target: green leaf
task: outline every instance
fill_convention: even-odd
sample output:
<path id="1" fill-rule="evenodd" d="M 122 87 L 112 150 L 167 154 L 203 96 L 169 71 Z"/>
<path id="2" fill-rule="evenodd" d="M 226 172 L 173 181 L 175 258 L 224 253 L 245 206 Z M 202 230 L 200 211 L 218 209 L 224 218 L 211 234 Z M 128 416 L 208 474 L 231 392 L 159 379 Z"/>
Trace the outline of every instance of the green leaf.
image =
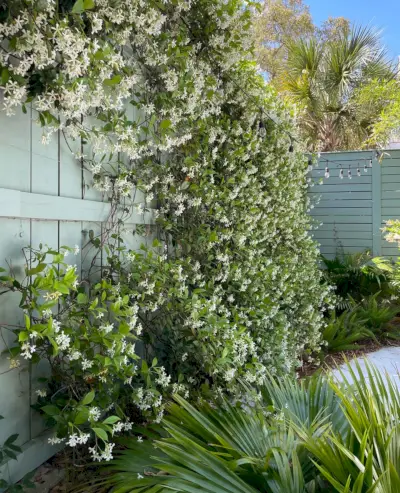
<path id="1" fill-rule="evenodd" d="M 95 3 L 94 0 L 84 0 L 84 9 L 86 10 L 90 10 L 94 8 L 95 7 Z"/>
<path id="2" fill-rule="evenodd" d="M 72 13 L 78 14 L 82 13 L 85 9 L 84 2 L 84 0 L 77 0 L 73 6 L 72 11 Z"/>
<path id="3" fill-rule="evenodd" d="M 16 460 L 17 460 L 17 457 L 15 453 L 9 449 L 3 449 L 4 454 L 10 458 Z"/>
<path id="4" fill-rule="evenodd" d="M 158 361 L 159 360 L 155 357 L 152 362 L 152 367 L 155 367 L 157 365 Z"/>
<path id="5" fill-rule="evenodd" d="M 79 293 L 77 297 L 77 300 L 78 304 L 86 304 L 88 300 L 87 295 L 84 293 Z"/>
<path id="6" fill-rule="evenodd" d="M 121 419 L 117 416 L 110 416 L 104 420 L 103 423 L 104 424 L 113 424 L 120 420 Z"/>
<path id="7" fill-rule="evenodd" d="M 2 85 L 4 85 L 8 82 L 9 78 L 9 72 L 8 68 L 4 67 L 2 70 L 1 75 L 1 79 Z"/>
<path id="8" fill-rule="evenodd" d="M 17 439 L 19 435 L 18 434 L 14 434 L 10 436 L 9 436 L 4 443 L 4 445 L 7 445 L 5 446 L 12 444 Z"/>
<path id="9" fill-rule="evenodd" d="M 162 120 L 160 123 L 160 129 L 164 130 L 170 128 L 172 123 L 171 120 L 165 119 L 167 120 Z"/>
<path id="10" fill-rule="evenodd" d="M 93 430 L 97 436 L 103 440 L 104 441 L 108 441 L 108 436 L 106 432 L 103 429 L 99 428 L 93 428 Z"/>
<path id="11" fill-rule="evenodd" d="M 47 264 L 45 263 L 40 263 L 35 267 L 31 269 L 27 270 L 26 271 L 26 275 L 30 276 L 31 275 L 37 274 L 41 272 L 46 268 Z"/>
<path id="12" fill-rule="evenodd" d="M 60 409 L 57 407 L 53 405 L 46 405 L 41 408 L 41 410 L 50 416 L 55 416 L 60 414 Z"/>
<path id="13" fill-rule="evenodd" d="M 83 424 L 87 422 L 89 418 L 89 410 L 86 408 L 84 408 L 79 411 L 74 420 L 74 424 L 78 425 Z"/>
<path id="14" fill-rule="evenodd" d="M 25 331 L 21 331 L 18 336 L 18 338 L 19 342 L 23 342 L 29 339 L 29 332 Z"/>
<path id="15" fill-rule="evenodd" d="M 122 78 L 122 76 L 117 74 L 118 75 L 116 75 L 110 79 L 106 79 L 104 82 L 104 85 L 108 86 L 112 86 L 117 85 L 121 82 Z"/>
<path id="16" fill-rule="evenodd" d="M 95 392 L 93 391 L 91 391 L 84 397 L 82 401 L 82 405 L 87 405 L 91 403 L 93 401 L 95 396 Z"/>

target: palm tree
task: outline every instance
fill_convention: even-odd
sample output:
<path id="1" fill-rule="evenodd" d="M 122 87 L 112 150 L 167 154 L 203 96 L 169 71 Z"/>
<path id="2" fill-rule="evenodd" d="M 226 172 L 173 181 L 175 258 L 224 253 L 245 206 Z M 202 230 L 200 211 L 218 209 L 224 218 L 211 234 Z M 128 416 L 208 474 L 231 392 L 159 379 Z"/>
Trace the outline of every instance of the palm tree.
<path id="1" fill-rule="evenodd" d="M 91 486 L 83 485 L 79 491 L 97 491 L 102 485 L 115 493 L 196 493 L 334 493 L 394 493 L 400 491 L 400 434 L 398 420 L 400 409 L 400 390 L 396 383 L 365 362 L 363 368 L 358 364 L 347 366 L 341 376 L 341 384 L 334 376 L 315 375 L 309 380 L 300 382 L 289 377 L 277 379 L 270 378 L 260 392 L 247 394 L 256 397 L 257 405 L 234 405 L 226 400 L 212 405 L 203 402 L 193 405 L 177 396 L 168 408 L 168 417 L 159 425 L 134 429 L 141 436 L 122 439 L 113 461 L 104 468 L 105 475 L 97 479 Z"/>
<path id="2" fill-rule="evenodd" d="M 327 151 L 360 148 L 369 136 L 372 124 L 379 115 L 360 107 L 354 96 L 358 89 L 372 80 L 391 80 L 394 76 L 394 71 L 381 44 L 380 33 L 369 27 L 353 27 L 352 29 L 344 30 L 335 38 L 325 40 L 315 37 L 290 42 L 288 46 L 288 60 L 279 77 L 279 90 L 283 92 L 289 101 L 298 105 L 300 130 L 311 150 Z"/>

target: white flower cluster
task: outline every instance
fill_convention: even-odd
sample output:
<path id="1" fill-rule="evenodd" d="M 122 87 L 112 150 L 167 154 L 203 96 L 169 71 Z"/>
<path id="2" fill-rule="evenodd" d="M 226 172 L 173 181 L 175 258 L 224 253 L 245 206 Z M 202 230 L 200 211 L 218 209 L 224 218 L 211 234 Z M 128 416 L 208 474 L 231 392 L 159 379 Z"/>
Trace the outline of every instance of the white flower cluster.
<path id="1" fill-rule="evenodd" d="M 126 339 L 118 338 L 117 324 L 110 321 L 105 309 L 92 312 L 96 321 L 91 329 L 105 345 L 107 358 L 118 361 L 118 377 L 129 386 L 136 371 L 135 340 L 148 325 L 138 323 L 140 314 L 150 318 L 157 334 L 165 334 L 183 346 L 177 363 L 184 377 L 184 393 L 208 374 L 217 388 L 235 387 L 239 378 L 260 385 L 268 372 L 285 372 L 294 368 L 304 348 L 318 349 L 323 316 L 320 307 L 329 300 L 329 291 L 322 285 L 317 266 L 318 250 L 308 234 L 306 165 L 300 152 L 289 153 L 288 132 L 293 132 L 290 112 L 258 75 L 249 59 L 249 10 L 240 2 L 234 3 L 223 0 L 208 1 L 206 17 L 199 2 L 184 0 L 163 3 L 163 9 L 142 0 L 96 0 L 94 9 L 85 12 L 85 30 L 65 16 L 61 20 L 53 7 L 38 7 L 33 18 L 32 8 L 22 8 L 19 17 L 5 21 L 0 27 L 0 46 L 7 46 L 7 51 L 0 50 L 0 65 L 8 71 L 9 78 L 4 89 L 4 110 L 10 115 L 28 96 L 24 78 L 43 70 L 50 80 L 32 103 L 45 126 L 44 141 L 60 129 L 67 139 L 84 139 L 89 145 L 77 156 L 93 174 L 93 185 L 121 208 L 144 215 L 156 197 L 156 218 L 163 233 L 175 242 L 146 269 L 139 269 L 147 260 L 144 255 L 129 253 L 128 293 L 119 285 L 111 290 L 119 308 L 125 295 L 134 307 L 126 318 Z M 108 366 L 99 369 L 98 360 L 75 348 L 73 333 L 53 321 L 56 343 L 68 356 L 69 363 L 79 364 L 88 381 L 109 382 Z M 155 390 L 138 388 L 134 399 L 141 411 L 156 410 L 158 420 L 163 419 L 163 400 Z M 174 383 L 164 366 L 153 372 L 155 384 L 166 393 Z M 259 133 L 259 124 L 263 112 L 274 114 L 280 125 L 268 124 L 266 139 Z M 24 342 L 21 355 L 30 360 L 37 347 Z M 46 294 L 46 301 L 55 302 L 63 295 L 57 291 Z M 111 455 L 112 450 L 92 452 L 95 459 Z M 145 196 L 137 200 L 134 183 Z M 201 25 L 202 36 L 195 35 Z"/>

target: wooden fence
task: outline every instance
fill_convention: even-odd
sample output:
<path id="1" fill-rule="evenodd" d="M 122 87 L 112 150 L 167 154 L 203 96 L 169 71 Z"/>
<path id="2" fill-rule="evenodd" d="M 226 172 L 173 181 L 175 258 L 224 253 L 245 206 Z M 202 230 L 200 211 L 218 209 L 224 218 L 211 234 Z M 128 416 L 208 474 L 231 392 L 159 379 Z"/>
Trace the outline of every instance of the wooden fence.
<path id="1" fill-rule="evenodd" d="M 375 158 L 375 151 L 328 153 L 322 154 L 318 164 L 310 174 L 311 181 L 309 191 L 309 195 L 315 205 L 311 212 L 317 223 L 322 223 L 318 229 L 312 232 L 315 238 L 320 244 L 321 253 L 329 258 L 333 258 L 338 251 L 353 253 L 368 250 L 375 255 L 393 257 L 398 255 L 398 249 L 395 244 L 386 242 L 382 233 L 382 229 L 386 220 L 391 219 L 400 219 L 400 150 L 388 150 L 383 153 L 383 160 L 379 163 Z M 330 174 L 329 178 L 325 178 L 325 170 L 327 166 Z M 343 169 L 343 178 L 339 177 Z M 351 179 L 347 176 L 351 170 Z M 357 174 L 358 169 L 361 176 Z"/>
<path id="2" fill-rule="evenodd" d="M 82 274 L 89 266 L 93 257 L 89 250 L 89 231 L 98 236 L 107 223 L 110 211 L 110 205 L 101 193 L 91 188 L 92 175 L 82 167 L 72 154 L 69 145 L 75 151 L 81 151 L 81 142 L 66 142 L 62 134 L 55 135 L 52 142 L 46 146 L 41 144 L 42 130 L 32 119 L 32 114 L 19 112 L 17 116 L 8 118 L 0 112 L 0 266 L 12 265 L 14 272 L 23 274 L 25 260 L 21 249 L 29 245 L 36 247 L 41 243 L 57 248 L 62 245 L 79 246 L 81 252 L 75 257 L 71 254 L 66 260 L 78 266 Z M 48 444 L 48 434 L 44 428 L 42 419 L 30 406 L 36 402 L 37 378 L 47 372 L 47 366 L 42 364 L 32 366 L 23 360 L 19 368 L 10 370 L 7 348 L 13 345 L 15 337 L 6 327 L 23 324 L 23 315 L 19 306 L 19 294 L 8 292 L 0 295 L 0 407 L 0 415 L 4 417 L 0 422 L 0 447 L 11 434 L 19 433 L 17 443 L 23 450 L 17 461 L 11 460 L 0 465 L 0 478 L 15 482 L 55 453 L 55 448 Z M 133 234 L 136 224 L 149 224 L 153 222 L 151 214 L 139 215 L 133 213 L 125 224 L 121 233 L 128 246 L 136 249 L 143 239 L 138 240 Z M 144 199 L 138 192 L 135 196 L 137 202 Z"/>
<path id="3" fill-rule="evenodd" d="M 24 263 L 22 248 L 29 245 L 36 247 L 41 243 L 57 248 L 62 245 L 79 246 L 80 252 L 77 257 L 67 257 L 84 273 L 91 261 L 88 243 L 89 230 L 99 235 L 109 219 L 110 204 L 90 186 L 92 177 L 71 154 L 70 146 L 77 151 L 81 150 L 81 142 L 66 143 L 62 134 L 57 134 L 48 147 L 41 144 L 41 130 L 29 113 L 10 118 L 0 115 L 0 265 L 10 264 L 15 271 L 23 273 Z M 373 153 L 363 152 L 323 154 L 318 166 L 310 173 L 313 181 L 322 179 L 322 183 L 309 188 L 312 201 L 320 200 L 312 211 L 314 218 L 323 224 L 313 234 L 320 243 L 322 254 L 332 257 L 341 246 L 346 252 L 356 252 L 369 249 L 376 255 L 397 255 L 397 248 L 382 239 L 381 230 L 384 220 L 400 217 L 400 151 L 390 151 L 381 164 L 373 160 L 373 167 L 364 172 L 364 163 L 368 165 Z M 0 423 L 0 445 L 12 434 L 19 433 L 17 444 L 24 449 L 17 459 L 0 465 L 0 478 L 16 482 L 26 473 L 39 465 L 53 454 L 56 449 L 47 443 L 48 436 L 40 416 L 30 408 L 36 401 L 37 377 L 47 372 L 46 365 L 31 366 L 23 361 L 18 369 L 11 369 L 6 349 L 13 345 L 14 337 L 6 326 L 23 324 L 22 312 L 18 307 L 19 296 L 13 292 L 0 295 L 0 350 L 4 351 L 0 357 L 0 413 L 4 418 Z M 132 214 L 124 226 L 123 237 L 130 248 L 138 248 L 136 237 L 132 234 L 136 224 L 152 224 L 152 217 L 149 213 L 144 216 Z M 329 159 L 330 178 L 324 179 L 325 159 Z M 344 171 L 344 179 L 339 178 L 340 165 Z M 352 173 L 351 181 L 346 175 L 350 165 Z M 361 168 L 361 176 L 357 176 L 357 166 Z M 144 199 L 137 193 L 137 202 Z"/>

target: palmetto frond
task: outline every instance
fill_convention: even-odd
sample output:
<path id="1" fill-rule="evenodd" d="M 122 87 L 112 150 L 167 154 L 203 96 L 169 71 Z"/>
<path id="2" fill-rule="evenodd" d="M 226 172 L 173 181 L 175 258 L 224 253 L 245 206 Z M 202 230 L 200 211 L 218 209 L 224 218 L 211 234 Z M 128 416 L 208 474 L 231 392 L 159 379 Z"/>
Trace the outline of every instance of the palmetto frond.
<path id="1" fill-rule="evenodd" d="M 289 100 L 297 104 L 301 111 L 300 124 L 305 138 L 315 144 L 319 143 L 320 150 L 330 151 L 340 148 L 358 148 L 368 138 L 372 115 L 360 110 L 353 96 L 355 90 L 374 79 L 381 80 L 391 80 L 395 72 L 388 60 L 386 53 L 381 47 L 380 32 L 368 27 L 355 27 L 351 30 L 346 30 L 332 40 L 302 39 L 293 41 L 287 45 L 288 51 L 287 67 L 280 75 L 280 87 Z"/>

